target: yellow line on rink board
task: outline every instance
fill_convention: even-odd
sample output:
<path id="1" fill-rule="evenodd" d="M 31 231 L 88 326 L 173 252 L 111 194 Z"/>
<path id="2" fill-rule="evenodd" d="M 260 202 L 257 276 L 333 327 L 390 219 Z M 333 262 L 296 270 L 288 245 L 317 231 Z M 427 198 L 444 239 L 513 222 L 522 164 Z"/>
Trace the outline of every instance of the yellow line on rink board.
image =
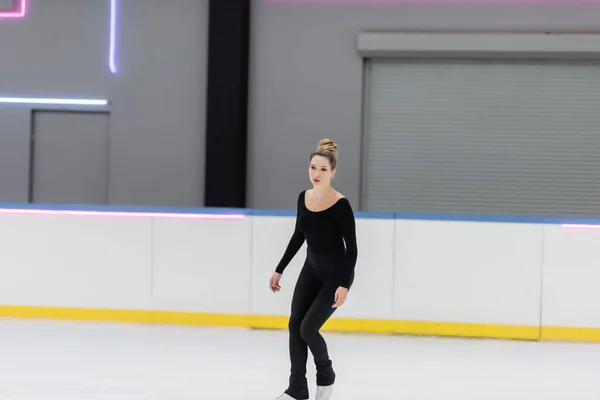
<path id="1" fill-rule="evenodd" d="M 384 320 L 344 318 L 331 318 L 321 330 L 333 332 L 392 334 L 462 337 L 504 339 L 573 341 L 588 342 L 600 342 L 600 328 L 558 327 L 521 326 L 495 324 L 483 324 L 440 322 Z M 181 325 L 245 327 L 256 329 L 287 329 L 288 317 L 282 316 L 184 312 L 145 310 L 133 310 L 57 307 L 0 305 L 0 318 L 23 318 L 96 321 L 134 323 L 168 324 Z"/>

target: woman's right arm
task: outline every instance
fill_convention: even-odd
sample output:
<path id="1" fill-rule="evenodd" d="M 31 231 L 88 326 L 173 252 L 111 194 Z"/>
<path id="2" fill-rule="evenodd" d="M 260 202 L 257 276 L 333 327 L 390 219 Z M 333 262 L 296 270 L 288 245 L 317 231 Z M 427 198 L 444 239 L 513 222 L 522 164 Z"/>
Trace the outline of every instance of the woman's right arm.
<path id="1" fill-rule="evenodd" d="M 301 198 L 303 194 L 301 194 L 298 201 L 297 212 L 294 230 L 292 236 L 284 253 L 280 261 L 275 270 L 276 273 L 282 274 L 287 266 L 300 249 L 304 242 L 305 238 L 299 227 L 300 203 Z"/>

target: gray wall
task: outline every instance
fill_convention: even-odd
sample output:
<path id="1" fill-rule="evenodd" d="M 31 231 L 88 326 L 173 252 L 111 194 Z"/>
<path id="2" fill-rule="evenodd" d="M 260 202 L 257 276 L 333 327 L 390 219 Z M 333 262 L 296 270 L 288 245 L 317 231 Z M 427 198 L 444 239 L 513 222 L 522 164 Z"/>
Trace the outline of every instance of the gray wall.
<path id="1" fill-rule="evenodd" d="M 112 75 L 108 68 L 109 0 L 28 0 L 28 16 L 23 20 L 0 20 L 0 95 L 33 97 L 106 98 L 111 101 L 110 172 L 109 198 L 111 204 L 194 206 L 203 204 L 204 172 L 204 125 L 208 3 L 204 0 L 176 0 L 176 4 L 162 0 L 119 0 L 117 75 Z M 29 139 L 31 124 L 30 111 L 25 107 L 0 104 L 0 202 L 27 202 Z"/>
<path id="2" fill-rule="evenodd" d="M 105 97 L 111 100 L 111 137 L 110 202 L 114 204 L 158 205 L 202 205 L 204 181 L 204 140 L 205 76 L 208 4 L 206 0 L 120 0 L 119 24 L 118 75 L 110 75 L 107 64 L 109 0 L 30 0 L 26 20 L 0 20 L 0 95 L 64 97 Z M 249 168 L 248 207 L 291 208 L 298 192 L 309 185 L 307 155 L 321 137 L 330 137 L 340 144 L 340 168 L 335 184 L 354 204 L 358 204 L 360 175 L 362 64 L 355 52 L 355 36 L 362 30 L 525 32 L 597 32 L 600 4 L 425 5 L 405 4 L 317 4 L 313 1 L 284 3 L 262 0 L 254 0 L 251 60 Z M 24 107 L 0 105 L 0 201 L 27 201 L 30 114 Z"/>
<path id="3" fill-rule="evenodd" d="M 335 186 L 357 206 L 359 198 L 361 141 L 362 62 L 355 52 L 355 40 L 358 33 L 365 30 L 463 32 L 594 32 L 599 30 L 600 4 L 536 4 L 486 5 L 464 4 L 460 5 L 370 4 L 320 4 L 316 1 L 280 3 L 270 0 L 256 0 L 253 13 L 251 75 L 249 198 L 249 206 L 264 208 L 293 208 L 298 193 L 310 184 L 308 177 L 308 155 L 321 137 L 330 137 L 340 145 L 340 165 Z"/>

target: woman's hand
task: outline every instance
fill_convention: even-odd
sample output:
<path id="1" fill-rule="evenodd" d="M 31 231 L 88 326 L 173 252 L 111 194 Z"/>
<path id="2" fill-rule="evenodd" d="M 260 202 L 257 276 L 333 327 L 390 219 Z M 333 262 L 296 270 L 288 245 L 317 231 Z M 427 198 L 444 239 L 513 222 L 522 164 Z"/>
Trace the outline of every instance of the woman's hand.
<path id="1" fill-rule="evenodd" d="M 275 293 L 279 291 L 280 291 L 281 287 L 279 283 L 282 276 L 283 275 L 276 272 L 271 276 L 271 277 L 269 281 L 269 288 Z"/>
<path id="2" fill-rule="evenodd" d="M 335 294 L 335 301 L 332 307 L 335 308 L 339 307 L 345 303 L 347 297 L 348 289 L 340 286 L 336 291 Z"/>

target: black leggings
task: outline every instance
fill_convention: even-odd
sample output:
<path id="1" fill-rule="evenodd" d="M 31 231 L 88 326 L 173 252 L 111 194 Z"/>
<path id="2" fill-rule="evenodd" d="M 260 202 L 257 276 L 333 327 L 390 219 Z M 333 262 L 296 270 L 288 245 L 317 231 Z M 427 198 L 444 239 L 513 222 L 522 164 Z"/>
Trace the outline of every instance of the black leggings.
<path id="1" fill-rule="evenodd" d="M 320 261 L 309 255 L 301 271 L 294 290 L 289 321 L 289 350 L 291 365 L 291 372 L 289 380 L 289 386 L 285 393 L 297 399 L 301 400 L 309 398 L 306 373 L 309 348 L 313 356 L 317 372 L 316 376 L 317 386 L 327 386 L 333 384 L 335 380 L 335 375 L 324 338 L 319 333 L 320 329 L 336 309 L 332 307 L 335 301 L 335 292 L 339 286 L 331 281 L 322 270 Z M 327 262 L 326 267 L 331 267 L 331 262 Z"/>

